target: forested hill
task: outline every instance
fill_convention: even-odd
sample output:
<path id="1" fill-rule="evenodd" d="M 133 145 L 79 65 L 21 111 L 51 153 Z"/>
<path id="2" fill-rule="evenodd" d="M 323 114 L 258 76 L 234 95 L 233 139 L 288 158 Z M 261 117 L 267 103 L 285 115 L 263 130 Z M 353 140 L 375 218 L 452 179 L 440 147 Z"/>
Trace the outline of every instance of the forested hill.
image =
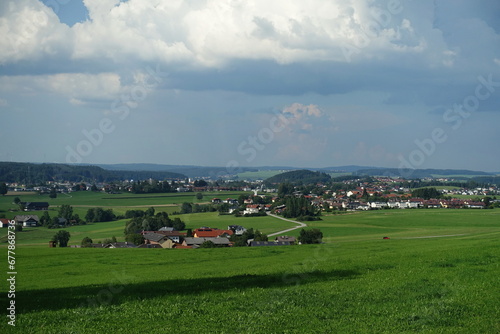
<path id="1" fill-rule="evenodd" d="M 271 177 L 264 181 L 268 184 L 277 184 L 287 182 L 294 184 L 301 184 L 322 183 L 327 182 L 331 180 L 331 176 L 325 173 L 319 172 L 315 172 L 308 170 L 296 170 L 282 173 Z"/>
<path id="2" fill-rule="evenodd" d="M 373 168 L 369 169 L 360 169 L 353 173 L 354 175 L 383 176 L 400 176 L 406 178 L 424 178 L 428 177 L 431 178 L 435 175 L 445 176 L 462 175 L 465 177 L 470 176 L 468 177 L 479 176 L 490 176 L 493 174 L 488 172 L 465 170 L 439 169 L 408 169 L 386 168 Z"/>
<path id="3" fill-rule="evenodd" d="M 15 182 L 25 184 L 35 184 L 44 183 L 48 181 L 62 181 L 79 182 L 83 181 L 92 182 L 107 182 L 123 180 L 143 180 L 151 178 L 159 180 L 172 179 L 183 179 L 188 178 L 183 174 L 173 172 L 147 171 L 116 171 L 106 170 L 100 167 L 94 166 L 86 166 L 59 164 L 43 164 L 10 162 L 0 162 L 0 182 Z"/>

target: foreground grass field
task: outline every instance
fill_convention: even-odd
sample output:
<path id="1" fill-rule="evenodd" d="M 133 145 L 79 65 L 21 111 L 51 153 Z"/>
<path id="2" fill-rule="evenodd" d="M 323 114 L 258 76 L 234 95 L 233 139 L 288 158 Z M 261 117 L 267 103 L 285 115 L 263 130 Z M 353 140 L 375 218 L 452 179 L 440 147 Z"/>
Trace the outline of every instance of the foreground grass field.
<path id="1" fill-rule="evenodd" d="M 215 333 L 406 333 L 416 332 L 437 333 L 497 333 L 500 329 L 500 287 L 498 283 L 500 254 L 497 236 L 453 237 L 436 239 L 376 240 L 276 248 L 250 248 L 181 250 L 125 249 L 43 249 L 19 248 L 17 262 L 18 275 L 16 301 L 18 318 L 15 331 L 8 327 L 5 319 L 0 326 L 1 332 L 38 333 L 98 333 L 109 332 L 136 333 L 145 329 L 154 333 L 171 329 L 180 332 Z M 2 290 L 2 300 L 7 295 Z"/>

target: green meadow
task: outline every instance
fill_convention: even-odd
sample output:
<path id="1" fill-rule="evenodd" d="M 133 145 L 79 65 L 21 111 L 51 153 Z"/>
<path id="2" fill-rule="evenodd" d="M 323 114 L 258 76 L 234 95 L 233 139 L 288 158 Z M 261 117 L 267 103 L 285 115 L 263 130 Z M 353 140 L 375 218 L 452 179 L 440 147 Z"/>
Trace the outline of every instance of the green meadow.
<path id="1" fill-rule="evenodd" d="M 320 228 L 324 235 L 324 244 L 277 247 L 202 249 L 102 249 L 48 248 L 47 242 L 56 230 L 40 228 L 26 229 L 16 235 L 16 328 L 9 326 L 6 317 L 0 324 L 0 333 L 103 333 L 111 331 L 126 333 L 171 331 L 207 333 L 500 333 L 500 242 L 500 210 L 468 210 L 426 209 L 422 210 L 386 210 L 326 215 L 320 221 L 308 223 L 310 227 Z M 267 234 L 291 227 L 293 223 L 270 217 L 237 218 L 215 213 L 180 215 L 190 229 L 203 226 L 226 228 L 230 223 L 256 228 Z M 78 244 L 85 235 L 95 238 L 123 237 L 124 220 L 66 228 L 73 235 L 69 244 Z M 7 285 L 2 284 L 0 294 L 3 305 L 7 305 Z M 7 255 L 6 240 L 1 238 L 0 251 Z M 144 207 L 160 204 L 153 199 Z M 298 230 L 286 234 L 298 235 Z M 4 272 L 8 271 L 5 259 Z"/>
<path id="2" fill-rule="evenodd" d="M 42 212 L 19 212 L 17 206 L 13 203 L 14 197 L 19 197 L 22 202 L 47 202 L 50 204 L 49 211 L 51 217 L 57 215 L 58 207 L 64 204 L 72 205 L 75 214 L 79 214 L 82 219 L 89 208 L 100 207 L 104 209 L 113 209 L 114 214 L 123 215 L 127 210 L 134 209 L 146 209 L 153 206 L 157 212 L 162 211 L 170 213 L 180 211 L 180 207 L 183 202 L 197 203 L 201 204 L 208 203 L 215 197 L 223 199 L 230 198 L 237 198 L 242 194 L 252 194 L 249 192 L 213 192 L 203 193 L 203 197 L 200 201 L 196 197 L 196 193 L 191 192 L 183 193 L 157 194 L 133 194 L 129 193 L 109 194 L 98 192 L 74 192 L 70 194 L 58 194 L 57 198 L 51 199 L 47 194 L 43 195 L 32 194 L 28 195 L 12 193 L 12 195 L 0 197 L 0 212 L 4 213 L 8 219 L 12 219 L 15 215 L 22 214 L 35 214 L 40 216 Z"/>

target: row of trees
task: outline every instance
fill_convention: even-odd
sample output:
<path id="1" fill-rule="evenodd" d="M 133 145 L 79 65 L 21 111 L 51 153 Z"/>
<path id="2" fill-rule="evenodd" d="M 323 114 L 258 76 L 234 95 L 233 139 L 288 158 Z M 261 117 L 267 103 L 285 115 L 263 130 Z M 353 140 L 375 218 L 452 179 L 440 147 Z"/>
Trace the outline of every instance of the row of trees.
<path id="1" fill-rule="evenodd" d="M 112 221 L 117 218 L 112 209 L 92 208 L 88 210 L 86 214 L 85 219 L 88 223 L 93 222 L 105 222 Z"/>
<path id="2" fill-rule="evenodd" d="M 86 223 L 99 222 L 104 222 L 111 221 L 117 218 L 112 209 L 92 208 L 88 210 L 84 220 L 81 219 L 78 214 L 73 213 L 73 207 L 66 204 L 60 206 L 58 211 L 57 216 L 51 217 L 48 211 L 44 211 L 44 212 L 40 219 L 40 224 L 45 227 L 51 228 L 55 228 L 63 226 L 76 225 L 85 225 Z"/>
<path id="3" fill-rule="evenodd" d="M 149 181 L 138 181 L 133 183 L 131 189 L 134 194 L 149 193 L 166 193 L 175 192 L 178 186 L 174 180 L 170 183 L 167 181 L 163 181 L 151 180 Z"/>
<path id="4" fill-rule="evenodd" d="M 181 219 L 177 217 L 173 219 L 169 217 L 168 213 L 164 212 L 160 212 L 153 216 L 146 216 L 133 218 L 129 221 L 126 224 L 124 232 L 125 235 L 134 234 L 138 233 L 144 230 L 147 231 L 156 231 L 163 227 L 172 227 L 177 230 L 185 230 L 185 223 Z"/>
<path id="5" fill-rule="evenodd" d="M 79 216 L 78 214 L 73 213 L 73 207 L 66 204 L 62 204 L 59 208 L 57 216 L 51 217 L 48 211 L 44 211 L 44 212 L 40 219 L 40 224 L 45 227 L 50 228 L 56 228 L 64 226 L 75 225 L 82 225 L 87 224 Z"/>
<path id="6" fill-rule="evenodd" d="M 412 197 L 422 198 L 426 200 L 431 199 L 438 199 L 443 197 L 443 194 L 435 188 L 433 187 L 425 187 L 427 188 L 422 188 L 416 189 L 411 192 Z"/>
<path id="7" fill-rule="evenodd" d="M 298 236 L 298 241 L 302 244 L 318 244 L 322 242 L 323 234 L 319 229 L 311 229 L 309 230 L 301 229 L 299 237 Z"/>
<path id="8" fill-rule="evenodd" d="M 300 220 L 314 220 L 319 218 L 312 219 L 310 218 L 320 216 L 320 209 L 314 207 L 314 206 L 309 200 L 302 196 L 300 197 L 289 196 L 284 199 L 283 204 L 286 205 L 286 209 L 283 212 L 283 216 L 286 218 L 297 218 Z"/>

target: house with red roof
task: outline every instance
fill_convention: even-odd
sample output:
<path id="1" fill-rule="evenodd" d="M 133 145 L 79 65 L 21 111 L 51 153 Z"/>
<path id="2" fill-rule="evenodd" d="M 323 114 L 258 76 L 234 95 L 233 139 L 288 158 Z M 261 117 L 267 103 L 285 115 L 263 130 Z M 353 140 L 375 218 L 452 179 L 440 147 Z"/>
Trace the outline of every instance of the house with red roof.
<path id="1" fill-rule="evenodd" d="M 193 237 L 198 238 L 208 238 L 227 237 L 233 235 L 233 231 L 231 230 L 224 230 L 215 228 L 203 227 L 201 228 L 195 229 L 193 232 Z"/>

